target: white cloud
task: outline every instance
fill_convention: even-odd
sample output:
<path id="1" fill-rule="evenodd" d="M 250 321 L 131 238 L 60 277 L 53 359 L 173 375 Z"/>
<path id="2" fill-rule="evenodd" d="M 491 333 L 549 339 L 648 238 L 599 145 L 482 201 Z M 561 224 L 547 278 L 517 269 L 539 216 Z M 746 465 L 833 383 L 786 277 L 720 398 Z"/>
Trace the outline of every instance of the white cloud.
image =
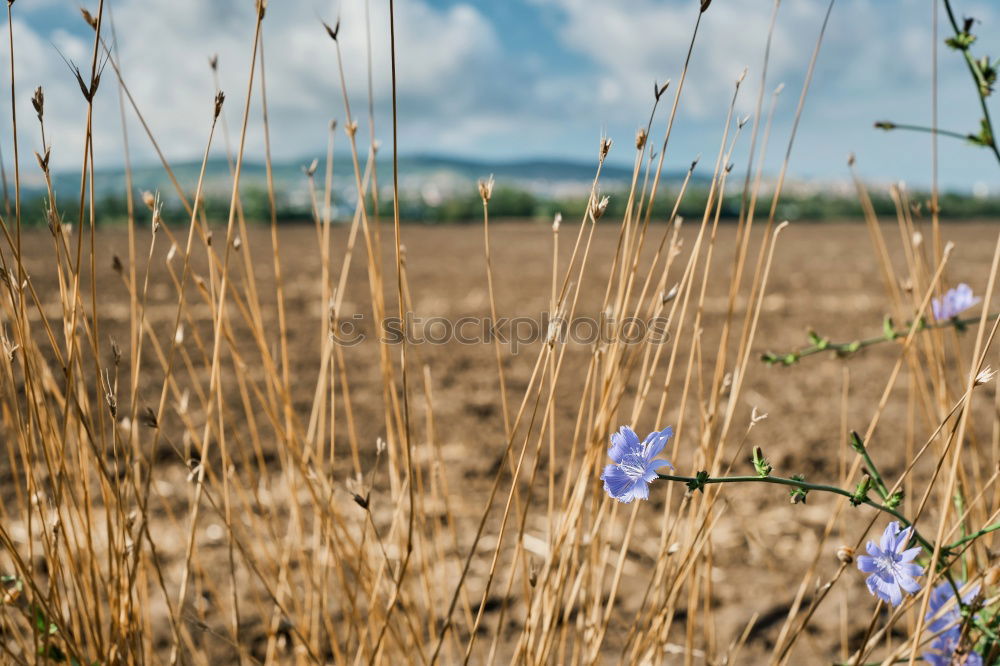
<path id="1" fill-rule="evenodd" d="M 653 80 L 678 79 L 697 14 L 696 0 L 520 0 L 508 11 L 532 22 L 539 44 L 516 39 L 521 26 L 504 24 L 495 6 L 479 3 L 515 0 L 408 0 L 396 3 L 402 151 L 436 151 L 483 157 L 566 155 L 592 160 L 602 129 L 616 139 L 615 159 L 626 161 L 634 130 L 648 118 Z M 912 135 L 874 133 L 873 120 L 927 123 L 930 115 L 930 10 L 925 0 L 873 3 L 868 0 L 838 0 L 826 35 L 793 160 L 794 176 L 843 175 L 844 154 L 857 150 L 860 164 L 885 179 L 927 180 L 927 142 Z M 207 57 L 218 52 L 230 134 L 235 142 L 245 97 L 253 23 L 253 0 L 111 0 L 126 78 L 138 103 L 171 160 L 198 158 L 207 135 L 214 91 Z M 277 158 L 304 158 L 324 153 L 328 120 L 344 120 L 334 46 L 317 21 L 342 19 L 341 39 L 352 108 L 367 137 L 365 0 L 271 0 L 264 26 L 273 150 Z M 53 142 L 53 164 L 77 169 L 81 160 L 85 117 L 84 99 L 54 47 L 88 70 L 93 38 L 65 0 L 35 0 L 14 5 L 18 80 L 18 114 L 23 170 L 37 172 L 30 154 L 40 143 L 30 104 L 31 90 L 40 83 L 46 90 L 46 129 Z M 703 17 L 676 129 L 672 166 L 684 166 L 696 153 L 714 154 L 735 78 L 746 65 L 751 68 L 738 109 L 743 114 L 753 109 L 772 3 L 765 0 L 716 0 Z M 788 84 L 776 121 L 773 141 L 783 144 L 826 5 L 825 0 L 782 0 L 772 47 L 768 81 Z M 941 125 L 961 132 L 977 129 L 976 101 L 960 56 L 940 46 Z M 379 135 L 385 145 L 389 137 L 388 16 L 385 0 L 370 0 L 375 99 Z M 122 152 L 115 76 L 108 68 L 94 109 L 98 165 L 119 165 Z M 988 4 L 963 4 L 962 10 L 982 19 L 976 53 L 995 53 L 1000 12 Z M 959 183 L 988 162 L 980 150 L 951 144 L 941 150 L 969 156 L 944 175 Z M 263 154 L 259 102 L 255 97 L 248 139 L 248 154 L 257 160 Z M 148 162 L 155 158 L 134 118 L 129 125 L 134 160 Z M 0 118 L 5 158 L 10 161 L 9 120 Z M 6 48 L 0 50 L 0 82 L 6 95 Z"/>
<path id="2" fill-rule="evenodd" d="M 884 118 L 929 125 L 931 74 L 931 10 L 925 1 L 902 0 L 892 3 L 872 3 L 867 0 L 838 0 L 832 12 L 808 98 L 798 147 L 792 161 L 803 170 L 795 175 L 845 176 L 846 153 L 855 150 L 872 175 L 888 181 L 901 175 L 929 182 L 929 143 L 914 135 L 875 133 L 871 122 Z M 577 102 L 600 113 L 603 122 L 620 129 L 643 120 L 652 102 L 652 82 L 672 78 L 675 91 L 699 11 L 695 0 L 528 0 L 538 7 L 557 10 L 556 36 L 564 46 L 594 64 L 565 88 L 591 91 Z M 765 0 L 728 0 L 713 2 L 702 18 L 680 108 L 673 155 L 678 165 L 701 150 L 714 152 L 736 79 L 745 66 L 750 70 L 736 109 L 745 114 L 754 108 L 773 3 Z M 784 143 L 828 2 L 821 0 L 783 0 L 773 34 L 768 73 L 769 89 L 781 82 L 788 84 L 778 111 L 773 140 Z M 978 126 L 978 105 L 962 58 L 942 44 L 949 29 L 942 15 L 939 38 L 940 126 L 975 132 Z M 988 5 L 969 4 L 960 9 L 981 20 L 976 53 L 991 53 L 999 47 L 989 28 L 1000 24 L 1000 13 Z M 960 146 L 967 156 L 961 167 L 989 164 L 989 155 L 968 146 Z M 963 183 L 966 173 L 956 170 L 945 174 L 946 182 Z M 783 144 L 770 152 L 780 160 Z"/>
<path id="3" fill-rule="evenodd" d="M 610 107 L 625 104 L 634 112 L 647 111 L 651 96 L 647 94 L 654 80 L 672 79 L 676 88 L 698 14 L 698 3 L 643 0 L 602 3 L 599 7 L 587 0 L 533 0 L 536 4 L 560 7 L 565 19 L 557 34 L 563 43 L 594 61 L 597 66 L 595 83 L 599 99 Z M 704 114 L 706 110 L 729 101 L 733 83 L 745 66 L 755 71 L 761 62 L 771 14 L 770 4 L 759 0 L 732 0 L 713 4 L 702 19 L 690 70 L 685 85 L 685 112 L 692 115 Z M 780 77 L 802 61 L 804 36 L 815 31 L 822 17 L 822 9 L 816 2 L 798 3 L 786 3 L 777 26 L 771 53 L 771 74 Z"/>
<path id="4" fill-rule="evenodd" d="M 219 54 L 221 87 L 227 95 L 226 114 L 233 143 L 237 139 L 246 96 L 254 22 L 253 7 L 250 1 L 206 2 L 202 0 L 120 0 L 113 5 L 125 81 L 166 153 L 175 160 L 200 157 L 209 129 L 214 90 L 208 57 Z M 420 0 L 398 3 L 396 21 L 400 104 L 415 110 L 418 123 L 432 112 L 449 133 L 462 132 L 466 114 L 476 104 L 480 69 L 496 58 L 499 43 L 491 25 L 477 10 L 465 4 L 437 10 Z M 318 11 L 311 0 L 271 1 L 263 26 L 273 151 L 283 158 L 323 153 L 326 143 L 326 128 L 330 119 L 345 120 L 334 44 L 320 25 Z M 18 18 L 16 4 L 14 24 L 18 91 L 19 136 L 22 143 L 22 168 L 32 168 L 24 155 L 41 145 L 30 104 L 31 91 L 40 83 L 46 93 L 46 132 L 53 146 L 53 165 L 76 168 L 82 157 L 86 105 L 71 74 L 55 47 L 89 73 L 93 34 L 56 29 L 47 32 Z M 333 24 L 339 11 L 342 24 L 340 39 L 353 114 L 367 137 L 367 70 L 364 0 L 346 0 L 338 7 L 325 7 L 322 17 Z M 116 79 L 110 64 L 105 70 L 95 109 L 95 148 L 98 164 L 119 165 L 122 155 Z M 390 82 L 387 9 L 384 2 L 371 2 L 374 85 L 381 135 L 387 135 Z M 263 152 L 258 79 L 253 82 L 255 90 L 248 141 L 248 154 L 259 157 Z M 153 159 L 146 139 L 130 112 L 130 144 L 139 161 Z M 344 135 L 339 132 L 337 140 L 343 147 Z M 110 38 L 110 27 L 105 23 L 105 36 Z"/>

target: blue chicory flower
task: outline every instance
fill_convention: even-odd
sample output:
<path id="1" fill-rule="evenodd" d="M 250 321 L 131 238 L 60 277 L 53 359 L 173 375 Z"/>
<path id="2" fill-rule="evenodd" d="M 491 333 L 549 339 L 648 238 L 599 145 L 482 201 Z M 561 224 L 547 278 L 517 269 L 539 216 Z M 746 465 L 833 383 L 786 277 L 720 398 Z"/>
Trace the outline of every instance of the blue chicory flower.
<path id="1" fill-rule="evenodd" d="M 935 320 L 942 321 L 956 317 L 963 311 L 979 303 L 980 299 L 974 296 L 972 289 L 968 284 L 963 283 L 947 291 L 941 299 L 936 298 L 932 299 L 932 307 Z"/>
<path id="2" fill-rule="evenodd" d="M 937 635 L 927 651 L 920 656 L 932 666 L 982 666 L 983 662 L 981 655 L 971 649 L 961 662 L 955 661 L 954 657 L 961 638 L 961 615 L 957 603 L 945 608 L 955 597 L 954 589 L 949 581 L 943 581 L 932 590 L 926 619 L 928 631 Z M 964 603 L 969 603 L 978 593 L 979 589 L 977 585 L 962 597 Z"/>
<path id="3" fill-rule="evenodd" d="M 972 650 L 961 656 L 959 661 L 955 659 L 961 634 L 960 628 L 956 626 L 937 637 L 932 643 L 929 650 L 921 655 L 924 661 L 932 666 L 983 666 L 984 662 L 981 655 Z"/>
<path id="4" fill-rule="evenodd" d="M 898 521 L 888 523 L 879 544 L 868 540 L 867 547 L 868 556 L 858 556 L 857 561 L 858 568 L 863 572 L 871 574 L 866 580 L 869 592 L 894 606 L 900 605 L 903 597 L 903 591 L 913 594 L 919 591 L 920 585 L 915 579 L 923 574 L 923 568 L 912 562 L 921 551 L 920 547 L 904 550 L 912 531 L 912 527 L 901 530 Z"/>
<path id="5" fill-rule="evenodd" d="M 634 499 L 648 499 L 648 484 L 657 478 L 657 469 L 664 466 L 673 467 L 669 461 L 654 458 L 661 453 L 673 433 L 672 427 L 650 433 L 641 444 L 636 433 L 629 426 L 622 426 L 618 432 L 611 435 L 611 443 L 607 453 L 614 463 L 606 466 L 601 476 L 604 483 L 604 489 L 610 497 L 627 504 Z"/>

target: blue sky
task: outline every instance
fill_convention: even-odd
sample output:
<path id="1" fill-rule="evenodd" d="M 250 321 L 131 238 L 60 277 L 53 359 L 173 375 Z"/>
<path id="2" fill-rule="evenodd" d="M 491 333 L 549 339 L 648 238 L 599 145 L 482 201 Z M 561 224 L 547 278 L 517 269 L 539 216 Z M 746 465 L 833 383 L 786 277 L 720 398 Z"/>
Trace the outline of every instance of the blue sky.
<path id="1" fill-rule="evenodd" d="M 554 156 L 593 161 L 602 131 L 615 139 L 614 159 L 631 164 L 633 135 L 648 120 L 654 80 L 678 79 L 697 11 L 698 0 L 397 0 L 402 151 L 451 154 L 488 160 Z M 930 141 L 928 135 L 874 131 L 872 121 L 883 119 L 926 125 L 931 119 L 931 4 L 925 0 L 837 0 L 805 110 L 789 173 L 796 180 L 845 181 L 846 157 L 854 151 L 863 177 L 879 184 L 903 180 L 915 187 L 930 184 Z M 253 25 L 251 0 L 106 0 L 114 12 L 126 81 L 171 160 L 197 159 L 204 147 L 214 86 L 206 59 L 217 52 L 231 135 L 239 125 Z M 366 88 L 364 1 L 271 0 L 264 29 L 274 152 L 279 159 L 306 159 L 323 153 L 327 121 L 344 118 L 332 45 L 316 18 L 343 18 L 341 37 L 353 110 L 364 112 Z M 735 78 L 746 65 L 750 70 L 737 105 L 741 114 L 753 111 L 772 1 L 764 0 L 715 0 L 703 19 L 667 159 L 668 168 L 682 168 L 698 153 L 715 158 Z M 71 168 L 81 160 L 84 103 L 55 46 L 74 62 L 88 63 L 92 37 L 71 0 L 22 0 L 13 4 L 22 146 L 34 151 L 40 142 L 28 99 L 35 85 L 44 85 L 48 102 L 46 128 L 53 141 L 53 164 Z M 778 172 L 806 69 L 826 6 L 825 0 L 783 0 L 778 16 L 767 89 L 783 83 L 766 164 L 771 174 Z M 959 54 L 940 47 L 940 126 L 964 132 L 978 128 L 977 100 Z M 975 185 L 1000 194 L 1000 168 L 985 150 L 942 138 L 939 171 L 944 187 L 968 189 Z M 115 81 L 109 69 L 99 96 L 95 125 L 98 165 L 113 166 L 122 162 L 122 141 Z M 375 58 L 376 132 L 385 147 L 389 139 L 386 0 L 370 0 Z M 1000 12 L 987 2 L 955 1 L 956 11 L 981 19 L 975 53 L 1000 55 Z M 128 121 L 134 160 L 152 161 L 153 153 L 133 118 Z M 246 144 L 251 159 L 263 155 L 257 97 Z M 660 142 L 668 107 L 662 106 L 654 126 L 654 140 Z M 3 120 L 3 156 L 10 161 L 10 121 Z M 737 165 L 746 163 L 746 136 L 736 154 Z M 84 0 L 83 5 L 96 10 L 96 0 Z"/>

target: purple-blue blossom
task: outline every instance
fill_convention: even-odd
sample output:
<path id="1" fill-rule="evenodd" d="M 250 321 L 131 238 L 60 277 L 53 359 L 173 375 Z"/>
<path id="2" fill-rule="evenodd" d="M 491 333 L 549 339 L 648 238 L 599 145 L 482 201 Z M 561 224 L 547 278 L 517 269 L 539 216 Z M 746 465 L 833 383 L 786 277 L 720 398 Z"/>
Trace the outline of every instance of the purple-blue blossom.
<path id="1" fill-rule="evenodd" d="M 953 318 L 965 310 L 979 303 L 980 299 L 975 296 L 970 286 L 964 282 L 947 291 L 941 299 L 936 298 L 932 299 L 932 307 L 935 320 L 942 321 Z"/>
<path id="2" fill-rule="evenodd" d="M 657 478 L 657 469 L 664 466 L 674 469 L 669 461 L 656 458 L 663 450 L 667 442 L 673 435 L 672 427 L 668 427 L 661 431 L 653 431 L 640 443 L 638 436 L 629 426 L 622 426 L 617 433 L 612 434 L 608 455 L 614 462 L 606 466 L 601 476 L 606 493 L 620 502 L 628 503 L 635 499 L 648 499 L 648 485 Z"/>
<path id="3" fill-rule="evenodd" d="M 936 635 L 928 650 L 921 655 L 924 661 L 933 666 L 982 666 L 983 662 L 981 655 L 971 649 L 964 655 L 960 655 L 960 661 L 954 659 L 961 637 L 961 615 L 957 603 L 951 603 L 955 598 L 955 589 L 949 581 L 943 581 L 932 590 L 929 602 L 929 609 L 925 617 L 928 631 Z M 980 589 L 976 586 L 962 597 L 964 603 L 970 603 Z"/>
<path id="4" fill-rule="evenodd" d="M 867 547 L 868 556 L 858 556 L 857 561 L 858 568 L 863 572 L 871 574 L 866 578 L 866 583 L 871 593 L 894 606 L 899 605 L 903 598 L 903 591 L 913 595 L 920 590 L 920 585 L 915 579 L 923 574 L 923 569 L 913 561 L 921 551 L 920 547 L 905 549 L 911 535 L 912 527 L 901 530 L 898 521 L 888 523 L 879 544 L 868 540 Z"/>

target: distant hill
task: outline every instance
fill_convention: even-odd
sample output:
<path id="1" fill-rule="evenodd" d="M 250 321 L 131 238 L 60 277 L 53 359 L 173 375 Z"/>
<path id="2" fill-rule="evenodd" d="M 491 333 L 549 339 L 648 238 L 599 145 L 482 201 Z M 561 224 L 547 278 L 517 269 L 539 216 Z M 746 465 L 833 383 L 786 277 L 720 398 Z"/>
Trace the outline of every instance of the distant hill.
<path id="1" fill-rule="evenodd" d="M 478 179 L 494 175 L 498 185 L 519 189 L 544 198 L 583 196 L 589 190 L 596 171 L 596 163 L 554 159 L 533 159 L 498 162 L 470 160 L 438 155 L 412 155 L 399 158 L 400 187 L 407 194 L 433 200 L 441 200 L 474 192 Z M 313 158 L 273 163 L 275 188 L 286 201 L 308 206 L 309 196 L 304 169 Z M 173 186 L 165 170 L 159 163 L 133 167 L 133 181 L 136 191 L 161 191 L 167 199 L 172 198 Z M 232 182 L 229 163 L 223 158 L 212 158 L 207 165 L 204 187 L 207 198 L 229 194 Z M 348 203 L 354 199 L 355 185 L 352 161 L 349 154 L 336 154 L 333 175 L 335 195 Z M 124 168 L 99 169 L 95 175 L 95 191 L 99 197 L 123 195 L 126 182 Z M 632 176 L 631 168 L 608 163 L 603 166 L 601 178 L 602 190 L 618 190 L 627 186 Z M 266 168 L 262 162 L 245 161 L 242 168 L 241 183 L 244 190 L 266 188 Z M 171 165 L 176 178 L 187 193 L 193 193 L 196 188 L 200 166 L 199 162 L 178 162 Z M 54 186 L 61 196 L 79 191 L 80 179 L 79 172 L 68 171 L 54 173 Z M 385 189 L 391 182 L 391 160 L 380 156 L 377 166 L 380 189 L 386 194 Z M 45 193 L 41 178 L 33 177 L 24 181 L 24 191 L 28 196 Z M 325 179 L 325 161 L 321 156 L 315 176 L 319 188 Z M 679 178 L 684 174 L 666 174 L 668 181 Z"/>
<path id="2" fill-rule="evenodd" d="M 476 182 L 492 174 L 497 181 L 489 211 L 496 218 L 550 219 L 556 213 L 581 219 L 587 209 L 587 199 L 597 167 L 596 163 L 545 158 L 504 161 L 473 160 L 438 155 L 410 155 L 399 158 L 400 214 L 405 221 L 428 223 L 481 221 L 482 209 Z M 814 220 L 861 218 L 862 212 L 853 183 L 788 181 L 775 214 L 781 219 Z M 315 197 L 321 201 L 327 169 L 321 158 L 314 176 L 317 193 L 311 194 L 304 170 L 313 160 L 309 158 L 273 164 L 277 218 L 286 222 L 312 220 Z M 241 200 L 244 213 L 252 221 L 266 221 L 271 213 L 265 164 L 249 160 L 242 165 Z M 127 219 L 124 169 L 101 169 L 94 175 L 100 223 Z M 204 212 L 214 221 L 227 219 L 232 182 L 229 163 L 223 158 L 214 158 L 207 164 L 204 188 Z M 357 196 L 352 160 L 346 153 L 334 157 L 332 218 L 344 222 L 353 218 Z M 1000 197 L 979 197 L 960 192 L 946 192 L 939 199 L 943 217 L 954 218 L 1000 218 Z M 134 192 L 160 192 L 167 212 L 177 217 L 183 211 L 168 174 L 160 164 L 146 164 L 133 169 Z M 632 168 L 608 162 L 601 171 L 600 192 L 611 196 L 606 218 L 619 220 L 628 206 L 627 190 L 632 178 Z M 22 212 L 26 225 L 43 224 L 47 221 L 45 191 L 36 170 L 22 174 Z M 701 219 L 709 194 L 709 167 L 696 174 L 677 212 L 683 217 Z M 53 174 L 62 213 L 73 219 L 80 185 L 80 173 L 68 171 Z M 386 153 L 376 163 L 382 212 L 392 209 L 392 163 Z M 177 162 L 171 167 L 189 202 L 193 197 L 201 164 L 194 162 Z M 895 216 L 895 205 L 887 187 L 869 183 L 870 198 L 878 215 Z M 737 219 L 743 204 L 740 187 L 733 187 L 725 195 L 718 209 L 723 220 Z M 668 219 L 676 202 L 673 196 L 660 196 L 655 202 L 652 219 Z M 771 182 L 764 179 L 757 210 L 768 210 L 773 191 Z M 678 187 L 685 173 L 666 172 L 660 182 L 669 190 Z M 911 192 L 911 201 L 924 201 L 927 193 Z"/>

